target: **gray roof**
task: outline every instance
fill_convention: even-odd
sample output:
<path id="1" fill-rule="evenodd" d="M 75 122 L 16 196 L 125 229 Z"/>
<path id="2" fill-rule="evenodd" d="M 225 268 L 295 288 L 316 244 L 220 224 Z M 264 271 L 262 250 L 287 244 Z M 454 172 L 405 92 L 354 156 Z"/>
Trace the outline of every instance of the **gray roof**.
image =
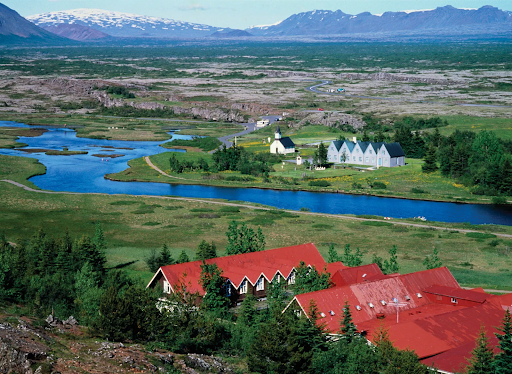
<path id="1" fill-rule="evenodd" d="M 285 137 L 280 139 L 279 140 L 284 147 L 287 148 L 294 148 L 295 146 L 294 142 L 289 137 Z"/>
<path id="2" fill-rule="evenodd" d="M 368 141 L 362 142 L 364 141 L 358 141 L 358 143 L 362 151 L 363 154 L 366 151 L 368 147 L 371 143 L 372 142 L 366 142 Z"/>
<path id="3" fill-rule="evenodd" d="M 333 143 L 337 150 L 338 151 L 340 150 L 344 142 L 345 141 L 337 140 L 335 141 L 333 141 Z"/>
<path id="4" fill-rule="evenodd" d="M 352 152 L 355 146 L 355 143 L 351 141 L 347 140 L 344 140 L 344 142 L 347 146 L 347 148 L 348 148 L 350 152 Z"/>
<path id="5" fill-rule="evenodd" d="M 405 156 L 405 154 L 401 146 L 398 142 L 394 142 L 396 143 L 389 143 L 385 144 L 385 148 L 386 148 L 388 152 L 391 157 L 398 157 Z"/>

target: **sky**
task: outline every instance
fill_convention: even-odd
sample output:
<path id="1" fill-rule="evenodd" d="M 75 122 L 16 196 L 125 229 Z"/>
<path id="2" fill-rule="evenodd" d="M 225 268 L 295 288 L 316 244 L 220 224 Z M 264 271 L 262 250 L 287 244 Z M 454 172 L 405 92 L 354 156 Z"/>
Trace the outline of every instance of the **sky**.
<path id="1" fill-rule="evenodd" d="M 213 26 L 239 28 L 243 29 L 257 25 L 269 25 L 283 20 L 296 13 L 314 10 L 335 10 L 339 9 L 348 14 L 356 14 L 367 11 L 373 14 L 378 14 L 388 11 L 431 9 L 441 6 L 450 5 L 459 8 L 478 8 L 484 5 L 491 5 L 503 10 L 512 10 L 512 0 L 363 0 L 354 1 L 340 0 L 106 0 L 0 0 L 5 5 L 15 10 L 24 17 L 47 12 L 83 8 L 100 9 L 167 18 L 183 21 L 206 24 Z"/>

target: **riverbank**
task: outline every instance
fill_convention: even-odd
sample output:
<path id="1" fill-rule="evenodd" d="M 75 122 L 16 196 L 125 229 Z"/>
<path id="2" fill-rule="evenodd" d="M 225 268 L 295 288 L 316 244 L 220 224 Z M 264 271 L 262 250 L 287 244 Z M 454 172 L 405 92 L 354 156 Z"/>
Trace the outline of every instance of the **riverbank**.
<path id="1" fill-rule="evenodd" d="M 356 169 L 337 167 L 337 169 L 328 169 L 324 171 L 311 171 L 287 162 L 274 165 L 274 171 L 270 173 L 270 178 L 247 176 L 237 172 L 206 173 L 202 172 L 186 172 L 178 174 L 170 172 L 169 165 L 169 156 L 174 155 L 180 160 L 197 162 L 201 157 L 211 162 L 211 155 L 204 153 L 193 152 L 187 153 L 175 153 L 167 152 L 148 157 L 154 166 L 168 175 L 163 175 L 151 168 L 143 158 L 128 161 L 129 168 L 119 173 L 106 175 L 107 179 L 118 181 L 138 181 L 177 184 L 187 184 L 222 187 L 233 187 L 296 191 L 322 192 L 403 199 L 425 201 L 482 204 L 492 204 L 492 197 L 475 195 L 471 194 L 470 189 L 447 178 L 442 177 L 439 172 L 428 174 L 422 174 L 421 169 L 422 160 L 408 159 L 408 166 L 399 168 L 382 168 L 378 170 L 362 172 Z M 328 183 L 329 187 L 322 187 L 309 185 L 312 180 L 317 181 L 324 181 Z M 385 185 L 386 189 L 370 188 L 368 184 L 378 181 Z"/>

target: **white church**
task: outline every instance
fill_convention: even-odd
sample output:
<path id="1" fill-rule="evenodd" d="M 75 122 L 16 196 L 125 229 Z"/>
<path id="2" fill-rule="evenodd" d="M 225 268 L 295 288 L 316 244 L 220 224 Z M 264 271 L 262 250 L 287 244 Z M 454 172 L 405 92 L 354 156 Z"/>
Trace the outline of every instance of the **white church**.
<path id="1" fill-rule="evenodd" d="M 295 145 L 291 138 L 287 137 L 282 137 L 281 132 L 278 125 L 275 132 L 275 139 L 270 146 L 270 153 L 277 154 L 284 154 L 295 153 Z"/>

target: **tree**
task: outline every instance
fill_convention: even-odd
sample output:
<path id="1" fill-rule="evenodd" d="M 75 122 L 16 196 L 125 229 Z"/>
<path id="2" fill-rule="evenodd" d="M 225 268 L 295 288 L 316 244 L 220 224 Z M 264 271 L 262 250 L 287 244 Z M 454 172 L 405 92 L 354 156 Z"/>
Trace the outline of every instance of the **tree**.
<path id="1" fill-rule="evenodd" d="M 321 166 L 326 165 L 327 163 L 327 147 L 321 142 L 318 146 L 314 153 L 314 158 L 317 164 Z"/>
<path id="2" fill-rule="evenodd" d="M 103 290 L 99 288 L 100 274 L 94 272 L 92 267 L 87 261 L 83 266 L 75 275 L 74 283 L 76 292 L 76 297 L 74 301 L 75 305 L 78 307 L 79 313 L 78 317 L 81 324 L 84 325 L 92 325 L 99 316 L 98 314 L 100 299 L 103 293 Z"/>
<path id="3" fill-rule="evenodd" d="M 367 132 L 366 127 L 363 131 L 362 140 L 364 142 L 369 142 L 370 140 L 370 138 Z"/>
<path id="4" fill-rule="evenodd" d="M 176 263 L 182 263 L 189 262 L 190 260 L 188 256 L 185 251 L 186 250 L 182 250 L 182 251 L 178 257 Z"/>
<path id="5" fill-rule="evenodd" d="M 241 224 L 239 229 L 237 221 L 232 221 L 229 226 L 226 235 L 228 238 L 228 242 L 226 248 L 226 253 L 229 255 L 244 253 L 254 252 L 263 250 L 265 246 L 265 238 L 260 228 L 258 228 L 256 234 L 252 228 L 247 227 L 245 223 Z"/>
<path id="6" fill-rule="evenodd" d="M 100 223 L 98 222 L 95 227 L 95 234 L 92 240 L 98 252 L 105 252 L 107 248 L 107 244 L 103 229 Z"/>
<path id="7" fill-rule="evenodd" d="M 505 159 L 502 165 L 501 170 L 501 182 L 499 186 L 499 191 L 504 194 L 508 195 L 512 195 L 512 167 L 510 157 L 505 157 Z"/>
<path id="8" fill-rule="evenodd" d="M 380 269 L 381 269 L 384 273 L 385 269 L 383 262 L 383 258 L 379 256 L 378 256 L 374 253 L 372 257 L 372 263 L 373 263 L 377 264 Z"/>
<path id="9" fill-rule="evenodd" d="M 101 273 L 105 272 L 104 266 L 106 262 L 106 258 L 105 254 L 89 237 L 84 235 L 76 242 L 75 247 L 75 252 L 80 262 L 76 264 L 80 266 L 84 263 L 89 261 L 94 271 Z"/>
<path id="10" fill-rule="evenodd" d="M 212 312 L 216 315 L 226 315 L 230 301 L 225 295 L 224 286 L 226 281 L 222 276 L 222 270 L 214 263 L 207 264 L 204 260 L 201 266 L 200 283 L 205 293 L 202 305 L 207 311 Z"/>
<path id="11" fill-rule="evenodd" d="M 217 257 L 215 244 L 212 241 L 211 245 L 204 240 L 202 240 L 198 247 L 196 251 L 196 260 L 205 260 Z"/>
<path id="12" fill-rule="evenodd" d="M 387 274 L 398 273 L 400 268 L 399 263 L 398 265 L 397 251 L 397 247 L 398 246 L 394 245 L 393 246 L 389 251 L 390 257 L 389 262 L 388 260 L 384 260 L 384 269 L 385 269 L 384 273 Z"/>
<path id="13" fill-rule="evenodd" d="M 293 287 L 295 294 L 300 294 L 315 291 L 326 289 L 330 287 L 330 274 L 326 272 L 324 273 L 319 273 L 313 265 L 310 269 L 302 260 L 296 268 L 295 279 L 295 283 Z"/>
<path id="14" fill-rule="evenodd" d="M 376 133 L 374 138 L 375 142 L 379 143 L 380 142 L 384 142 L 385 140 L 385 136 L 382 131 L 382 130 L 379 129 Z"/>
<path id="15" fill-rule="evenodd" d="M 155 272 L 162 266 L 171 265 L 175 263 L 172 257 L 166 244 L 164 243 L 161 250 L 157 256 L 155 249 L 152 249 L 150 256 L 145 260 L 147 265 L 151 272 Z"/>
<path id="16" fill-rule="evenodd" d="M 256 299 L 252 294 L 247 294 L 240 307 L 233 333 L 233 339 L 232 343 L 235 349 L 239 349 L 243 352 L 244 356 L 248 351 L 255 338 L 261 322 L 258 318 L 258 315 L 255 307 Z"/>
<path id="17" fill-rule="evenodd" d="M 499 346 L 500 352 L 496 356 L 494 362 L 494 373 L 499 374 L 503 374 L 512 373 L 512 317 L 509 309 L 505 310 L 505 315 L 502 321 L 501 327 L 496 328 L 502 333 L 497 333 L 495 334 L 499 341 Z"/>
<path id="18" fill-rule="evenodd" d="M 347 266 L 353 267 L 360 266 L 362 263 L 362 253 L 361 253 L 359 248 L 357 248 L 355 254 L 354 252 L 353 254 L 351 249 L 350 244 L 346 244 L 345 247 L 344 254 L 341 261 Z"/>
<path id="19" fill-rule="evenodd" d="M 338 254 L 334 246 L 334 244 L 331 244 L 328 251 L 328 263 L 331 263 L 340 261 Z"/>
<path id="20" fill-rule="evenodd" d="M 485 374 L 492 373 L 493 369 L 493 353 L 492 349 L 489 345 L 484 326 L 482 325 L 480 332 L 476 340 L 476 345 L 472 352 L 472 356 L 468 360 L 469 364 L 466 369 L 466 374 Z"/>
<path id="21" fill-rule="evenodd" d="M 340 329 L 340 333 L 344 341 L 349 344 L 353 341 L 354 337 L 357 332 L 357 328 L 353 322 L 349 303 L 346 299 L 343 309 L 343 318 L 341 321 Z"/>
<path id="22" fill-rule="evenodd" d="M 432 255 L 427 255 L 423 263 L 426 268 L 427 269 L 431 269 L 438 268 L 442 266 L 442 263 L 438 255 L 438 251 L 437 248 L 434 248 L 433 253 Z"/>
<path id="23" fill-rule="evenodd" d="M 423 173 L 430 173 L 435 172 L 438 168 L 436 161 L 436 152 L 435 148 L 431 145 L 427 150 L 425 154 L 424 161 L 422 168 Z"/>

